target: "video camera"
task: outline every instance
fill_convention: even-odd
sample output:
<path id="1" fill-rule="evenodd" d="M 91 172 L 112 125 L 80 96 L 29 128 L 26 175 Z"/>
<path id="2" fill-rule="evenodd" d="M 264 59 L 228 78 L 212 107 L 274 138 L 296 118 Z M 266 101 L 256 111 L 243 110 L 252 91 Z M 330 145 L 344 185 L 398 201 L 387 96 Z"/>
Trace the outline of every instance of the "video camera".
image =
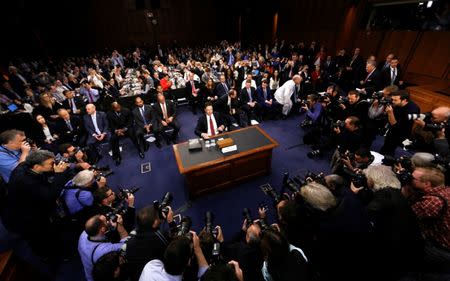
<path id="1" fill-rule="evenodd" d="M 161 201 L 161 204 L 159 201 L 155 200 L 153 203 L 153 205 L 159 212 L 160 219 L 163 219 L 168 216 L 167 215 L 169 211 L 169 207 L 171 204 L 173 200 L 173 196 L 172 193 L 168 192 L 164 195 L 164 196 Z"/>
<path id="2" fill-rule="evenodd" d="M 283 194 L 281 195 L 276 192 L 272 186 L 268 183 L 261 185 L 260 188 L 263 192 L 266 195 L 272 199 L 275 206 L 280 202 L 284 200 L 290 200 Z"/>

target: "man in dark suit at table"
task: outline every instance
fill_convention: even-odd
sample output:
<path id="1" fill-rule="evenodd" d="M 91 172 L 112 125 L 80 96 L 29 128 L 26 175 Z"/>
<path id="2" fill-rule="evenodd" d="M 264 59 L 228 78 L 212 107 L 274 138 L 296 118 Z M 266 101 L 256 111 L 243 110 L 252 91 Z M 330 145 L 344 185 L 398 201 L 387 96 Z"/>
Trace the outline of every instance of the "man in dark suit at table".
<path id="1" fill-rule="evenodd" d="M 220 82 L 218 83 L 217 84 L 214 90 L 216 95 L 220 98 L 220 97 L 225 96 L 228 94 L 230 87 L 226 82 L 225 75 L 221 74 L 223 75 L 220 75 Z"/>
<path id="2" fill-rule="evenodd" d="M 153 119 L 152 106 L 144 104 L 144 102 L 141 97 L 136 97 L 135 102 L 136 108 L 134 108 L 132 112 L 134 121 L 134 126 L 135 136 L 138 146 L 139 154 L 143 153 L 148 150 L 149 146 L 148 142 L 146 141 L 145 136 L 151 132 L 153 124 Z M 160 144 L 157 140 L 155 143 L 158 148 L 162 148 Z"/>
<path id="3" fill-rule="evenodd" d="M 204 110 L 205 112 L 198 120 L 195 130 L 195 134 L 204 139 L 209 139 L 209 138 L 221 133 L 225 130 L 225 125 L 219 113 L 213 111 L 213 107 L 211 103 L 207 103 Z"/>
<path id="4" fill-rule="evenodd" d="M 57 120 L 55 125 L 57 134 L 60 138 L 61 143 L 70 143 L 83 145 L 85 141 L 85 135 L 83 131 L 83 127 L 81 119 L 75 115 L 70 115 L 68 111 L 64 108 L 60 108 L 58 112 L 59 119 Z"/>
<path id="5" fill-rule="evenodd" d="M 242 110 L 246 112 L 248 119 L 249 125 L 251 125 L 251 120 L 256 118 L 259 122 L 260 120 L 260 112 L 261 106 L 258 104 L 257 99 L 255 88 L 251 87 L 251 81 L 246 79 L 245 86 L 241 91 L 240 96 L 241 106 Z"/>
<path id="6" fill-rule="evenodd" d="M 156 141 L 160 142 L 162 137 L 164 138 L 167 144 L 170 144 L 171 142 L 176 143 L 178 134 L 180 127 L 176 119 L 176 105 L 171 101 L 166 99 L 162 93 L 157 93 L 157 102 L 153 105 L 154 115 L 154 129 Z M 166 131 L 170 128 L 174 129 L 170 138 Z"/>
<path id="7" fill-rule="evenodd" d="M 85 127 L 87 134 L 87 144 L 95 155 L 96 160 L 100 160 L 101 156 L 98 150 L 99 145 L 103 143 L 108 142 L 110 138 L 109 126 L 106 114 L 100 111 L 96 111 L 95 105 L 90 103 L 86 105 L 86 114 L 83 118 Z"/>
<path id="8" fill-rule="evenodd" d="M 398 86 L 400 88 L 403 84 L 403 80 L 401 79 L 402 73 L 402 71 L 400 67 L 398 58 L 394 56 L 391 60 L 389 66 L 385 68 L 381 71 L 381 75 L 382 83 L 383 87 L 386 87 L 394 85 Z"/>
<path id="9" fill-rule="evenodd" d="M 63 108 L 67 109 L 70 113 L 78 115 L 82 114 L 82 112 L 85 106 L 85 103 L 81 97 L 76 97 L 73 91 L 69 90 L 65 90 L 63 93 L 66 98 L 62 103 Z"/>
<path id="10" fill-rule="evenodd" d="M 131 111 L 127 108 L 123 107 L 123 109 L 120 104 L 114 101 L 111 105 L 111 111 L 107 112 L 107 117 L 111 132 L 111 138 L 110 142 L 112 147 L 112 156 L 115 161 L 116 165 L 120 165 L 121 161 L 120 146 L 119 142 L 120 138 L 126 137 L 130 138 L 136 145 L 132 124 L 133 126 L 133 117 Z M 143 160 L 144 154 L 140 153 L 138 154 Z"/>

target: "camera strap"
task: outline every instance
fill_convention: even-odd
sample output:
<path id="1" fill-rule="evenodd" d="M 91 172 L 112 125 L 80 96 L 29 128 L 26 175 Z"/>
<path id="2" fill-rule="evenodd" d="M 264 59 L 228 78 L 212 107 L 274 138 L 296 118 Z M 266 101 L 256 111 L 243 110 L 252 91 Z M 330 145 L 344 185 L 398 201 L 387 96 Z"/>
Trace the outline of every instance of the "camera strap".
<path id="1" fill-rule="evenodd" d="M 95 252 L 97 249 L 101 244 L 102 243 L 100 243 L 96 245 L 93 250 L 91 254 L 91 262 L 93 266 L 94 264 L 94 256 Z"/>

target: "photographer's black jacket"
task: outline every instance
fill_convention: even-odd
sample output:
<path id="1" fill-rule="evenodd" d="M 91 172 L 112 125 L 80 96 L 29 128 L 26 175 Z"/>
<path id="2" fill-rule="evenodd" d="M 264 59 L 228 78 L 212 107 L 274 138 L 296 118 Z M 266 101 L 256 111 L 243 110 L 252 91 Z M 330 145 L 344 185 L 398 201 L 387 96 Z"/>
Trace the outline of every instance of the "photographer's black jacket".
<path id="1" fill-rule="evenodd" d="M 19 164 L 13 171 L 10 178 L 8 190 L 8 194 L 3 215 L 3 221 L 6 227 L 12 231 L 23 235 L 26 237 L 35 235 L 34 233 L 47 231 L 51 223 L 49 218 L 54 212 L 56 208 L 56 200 L 60 195 L 63 188 L 68 179 L 67 173 L 56 173 L 51 182 L 48 175 L 35 173 L 30 167 L 25 164 Z"/>

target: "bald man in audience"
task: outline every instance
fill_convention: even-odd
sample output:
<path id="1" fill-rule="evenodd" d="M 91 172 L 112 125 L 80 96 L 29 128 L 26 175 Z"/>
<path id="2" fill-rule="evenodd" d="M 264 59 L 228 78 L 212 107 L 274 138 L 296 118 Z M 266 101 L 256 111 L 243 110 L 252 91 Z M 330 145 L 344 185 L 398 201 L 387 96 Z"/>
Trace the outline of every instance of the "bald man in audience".
<path id="1" fill-rule="evenodd" d="M 274 95 L 275 99 L 278 103 L 282 105 L 282 118 L 285 119 L 290 112 L 292 108 L 293 104 L 291 97 L 294 95 L 295 100 L 298 97 L 295 97 L 299 92 L 302 79 L 300 75 L 294 75 L 292 79 L 287 81 L 278 89 L 276 91 Z"/>

